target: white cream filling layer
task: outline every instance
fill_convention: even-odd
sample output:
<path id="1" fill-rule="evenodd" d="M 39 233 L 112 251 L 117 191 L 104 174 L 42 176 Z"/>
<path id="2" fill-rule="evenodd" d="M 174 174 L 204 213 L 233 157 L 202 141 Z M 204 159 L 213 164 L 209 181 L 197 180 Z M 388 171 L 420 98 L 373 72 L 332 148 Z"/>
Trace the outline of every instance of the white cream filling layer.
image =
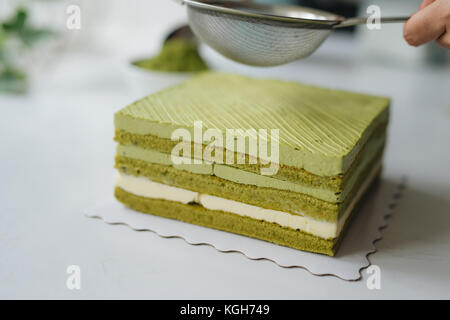
<path id="1" fill-rule="evenodd" d="M 176 187 L 166 185 L 154 182 L 144 177 L 137 177 L 120 173 L 115 177 L 115 185 L 130 193 L 147 198 L 160 199 L 178 202 L 185 204 L 195 202 L 210 210 L 229 212 L 259 220 L 276 223 L 282 226 L 300 230 L 325 239 L 335 238 L 340 234 L 346 221 L 355 205 L 366 190 L 380 169 L 381 162 L 372 171 L 363 184 L 344 214 L 340 218 L 337 222 L 331 222 L 315 219 L 305 215 L 298 215 L 276 210 L 266 209 L 236 201 L 200 193 Z"/>

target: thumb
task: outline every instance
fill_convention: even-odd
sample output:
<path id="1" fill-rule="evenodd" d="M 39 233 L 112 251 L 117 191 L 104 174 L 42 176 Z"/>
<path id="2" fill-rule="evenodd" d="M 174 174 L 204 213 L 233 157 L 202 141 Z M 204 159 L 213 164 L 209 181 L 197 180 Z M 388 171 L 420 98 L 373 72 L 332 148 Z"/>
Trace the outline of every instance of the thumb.
<path id="1" fill-rule="evenodd" d="M 446 27 L 446 21 L 445 17 L 448 12 L 448 8 L 445 7 L 445 3 L 440 1 L 433 1 L 416 13 L 405 23 L 403 31 L 405 40 L 412 46 L 418 46 L 437 39 L 444 34 Z M 427 2 L 426 0 L 423 4 Z"/>

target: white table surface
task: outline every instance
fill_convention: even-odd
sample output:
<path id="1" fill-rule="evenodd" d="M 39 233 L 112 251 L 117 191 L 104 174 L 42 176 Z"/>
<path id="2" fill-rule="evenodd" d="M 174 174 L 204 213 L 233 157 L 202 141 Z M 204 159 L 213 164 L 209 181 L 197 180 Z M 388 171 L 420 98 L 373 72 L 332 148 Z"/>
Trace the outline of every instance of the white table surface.
<path id="1" fill-rule="evenodd" d="M 256 69 L 239 66 L 205 50 L 209 61 L 220 69 L 248 74 L 298 80 L 315 84 L 392 96 L 392 117 L 385 163 L 391 172 L 408 177 L 408 185 L 402 200 L 377 246 L 380 250 L 369 259 L 381 268 L 381 290 L 369 290 L 366 285 L 367 274 L 363 270 L 363 280 L 350 283 L 333 277 L 316 277 L 301 269 L 283 269 L 268 261 L 252 261 L 237 253 L 220 253 L 208 246 L 192 246 L 179 239 L 163 239 L 152 233 L 134 231 L 123 225 L 112 226 L 83 216 L 84 209 L 110 196 L 113 190 L 113 113 L 133 100 L 122 72 L 124 56 L 106 56 L 99 53 L 69 55 L 60 63 L 40 76 L 29 96 L 0 96 L 0 163 L 3 170 L 0 185 L 0 298 L 247 298 L 251 299 L 354 298 L 450 298 L 450 69 L 427 67 L 368 63 L 335 45 L 331 53 L 324 49 L 309 59 L 273 69 Z M 66 268 L 70 265 L 80 265 L 82 290 L 69 290 L 66 286 Z"/>

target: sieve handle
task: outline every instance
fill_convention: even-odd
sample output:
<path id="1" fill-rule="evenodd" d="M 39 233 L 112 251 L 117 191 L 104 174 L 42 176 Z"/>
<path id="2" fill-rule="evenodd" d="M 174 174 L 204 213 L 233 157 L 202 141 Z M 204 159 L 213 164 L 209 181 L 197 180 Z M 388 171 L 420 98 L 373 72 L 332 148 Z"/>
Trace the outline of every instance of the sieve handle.
<path id="1" fill-rule="evenodd" d="M 368 17 L 357 17 L 353 18 L 349 18 L 344 20 L 338 24 L 334 25 L 333 27 L 334 29 L 339 28 L 347 27 L 365 24 L 367 23 Z M 392 23 L 405 22 L 409 20 L 410 16 L 405 16 L 401 17 L 384 17 L 380 18 L 380 23 Z"/>

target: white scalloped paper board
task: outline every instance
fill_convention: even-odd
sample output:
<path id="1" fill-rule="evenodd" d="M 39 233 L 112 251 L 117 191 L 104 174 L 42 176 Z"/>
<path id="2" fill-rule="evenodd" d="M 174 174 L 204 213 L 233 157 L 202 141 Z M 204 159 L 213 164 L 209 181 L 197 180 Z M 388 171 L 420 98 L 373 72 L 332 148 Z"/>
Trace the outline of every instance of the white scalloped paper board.
<path id="1" fill-rule="evenodd" d="M 210 245 L 221 252 L 240 252 L 248 258 L 254 260 L 269 260 L 284 268 L 302 268 L 317 276 L 335 276 L 344 280 L 352 281 L 361 279 L 361 270 L 369 266 L 368 254 L 376 252 L 375 242 L 382 237 L 381 230 L 387 226 L 386 218 L 392 214 L 400 198 L 405 187 L 405 179 L 400 179 L 389 180 L 384 178 L 377 185 L 372 188 L 371 193 L 350 227 L 342 243 L 337 255 L 333 257 L 300 251 L 259 240 L 194 225 L 160 217 L 140 213 L 130 209 L 113 199 L 102 205 L 96 206 L 85 211 L 86 216 L 100 219 L 109 224 L 125 224 L 133 229 L 141 231 L 146 230 L 153 232 L 162 237 L 169 238 L 180 238 L 193 245 L 205 244 Z"/>

